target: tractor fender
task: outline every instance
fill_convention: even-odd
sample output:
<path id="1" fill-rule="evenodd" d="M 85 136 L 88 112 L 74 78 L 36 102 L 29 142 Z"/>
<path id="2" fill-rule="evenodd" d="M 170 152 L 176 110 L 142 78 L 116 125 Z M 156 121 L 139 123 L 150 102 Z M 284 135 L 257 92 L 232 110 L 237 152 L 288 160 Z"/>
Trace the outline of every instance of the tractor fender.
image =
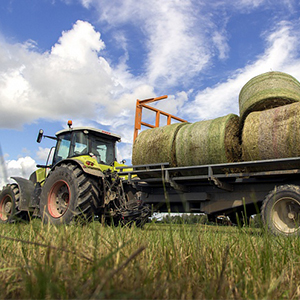
<path id="1" fill-rule="evenodd" d="M 102 171 L 101 170 L 88 167 L 81 161 L 76 159 L 65 159 L 60 161 L 51 169 L 53 169 L 58 166 L 62 164 L 63 163 L 73 163 L 75 162 L 83 171 L 84 172 L 90 175 L 92 175 L 98 177 L 104 178 L 105 177 Z"/>
<path id="2" fill-rule="evenodd" d="M 14 180 L 15 180 L 18 185 L 19 189 L 20 196 L 19 209 L 22 210 L 28 211 L 31 205 L 31 203 L 33 196 L 35 188 L 33 182 L 27 179 L 19 177 L 10 177 Z"/>

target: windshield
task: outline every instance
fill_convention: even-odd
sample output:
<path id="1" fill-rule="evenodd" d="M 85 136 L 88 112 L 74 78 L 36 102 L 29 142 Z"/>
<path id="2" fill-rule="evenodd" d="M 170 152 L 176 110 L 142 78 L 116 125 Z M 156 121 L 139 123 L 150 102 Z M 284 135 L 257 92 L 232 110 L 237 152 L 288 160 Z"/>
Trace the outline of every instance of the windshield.
<path id="1" fill-rule="evenodd" d="M 72 142 L 70 150 L 70 156 L 86 155 L 89 153 L 88 148 L 88 135 L 83 132 L 79 131 L 77 132 L 73 132 L 72 138 Z"/>
<path id="2" fill-rule="evenodd" d="M 115 160 L 115 145 L 114 141 L 106 140 L 103 139 L 99 137 L 95 137 L 92 139 L 91 148 L 91 152 L 95 157 L 96 155 L 97 162 L 102 164 L 111 165 Z"/>
<path id="3" fill-rule="evenodd" d="M 53 164 L 55 164 L 60 161 L 69 157 L 81 155 L 88 154 L 88 139 L 87 135 L 82 132 L 78 131 L 80 132 L 72 132 L 74 133 L 69 132 L 59 136 L 59 140 L 58 140 L 55 154 L 53 160 Z"/>

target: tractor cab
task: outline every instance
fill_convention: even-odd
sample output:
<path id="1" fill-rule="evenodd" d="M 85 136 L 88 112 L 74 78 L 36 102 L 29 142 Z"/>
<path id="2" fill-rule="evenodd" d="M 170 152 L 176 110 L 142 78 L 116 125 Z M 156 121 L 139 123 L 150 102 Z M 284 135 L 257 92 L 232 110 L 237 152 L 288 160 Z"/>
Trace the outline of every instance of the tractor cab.
<path id="1" fill-rule="evenodd" d="M 121 140 L 121 137 L 115 134 L 99 129 L 88 127 L 79 127 L 73 128 L 71 127 L 72 123 L 68 123 L 70 129 L 65 129 L 57 132 L 55 137 L 43 135 L 43 130 L 40 131 L 37 141 L 40 143 L 42 136 L 57 140 L 52 162 L 52 166 L 56 165 L 60 161 L 69 158 L 75 158 L 81 156 L 90 156 L 97 160 L 97 163 L 103 165 L 112 166 L 116 160 L 116 142 Z"/>
<path id="2" fill-rule="evenodd" d="M 120 136 L 102 130 L 86 127 L 79 127 L 74 129 L 64 130 L 60 131 L 56 133 L 57 143 L 53 159 L 53 165 L 64 159 L 78 156 L 89 155 L 97 160 L 98 164 L 111 165 L 116 161 L 116 142 L 120 140 Z"/>
<path id="3" fill-rule="evenodd" d="M 98 164 L 108 165 L 111 166 L 116 160 L 116 142 L 121 140 L 120 136 L 110 133 L 106 131 L 88 127 L 80 127 L 72 129 L 62 130 L 56 133 L 57 141 L 53 159 L 53 165 L 57 164 L 60 161 L 67 158 L 85 155 L 89 155 L 97 160 Z"/>

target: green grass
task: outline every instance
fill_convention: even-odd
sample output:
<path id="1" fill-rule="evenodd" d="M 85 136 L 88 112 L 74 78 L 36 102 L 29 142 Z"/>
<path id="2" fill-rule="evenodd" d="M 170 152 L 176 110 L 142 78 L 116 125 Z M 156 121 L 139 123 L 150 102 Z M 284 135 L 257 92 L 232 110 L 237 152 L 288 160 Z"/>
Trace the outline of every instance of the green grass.
<path id="1" fill-rule="evenodd" d="M 300 295 L 300 239 L 294 238 L 274 237 L 259 229 L 201 225 L 186 225 L 148 224 L 142 229 L 134 227 L 106 227 L 97 222 L 84 226 L 73 225 L 57 227 L 44 225 L 37 219 L 28 224 L 0 224 L 0 298 L 13 299 L 20 298 L 43 299 L 298 299 Z"/>

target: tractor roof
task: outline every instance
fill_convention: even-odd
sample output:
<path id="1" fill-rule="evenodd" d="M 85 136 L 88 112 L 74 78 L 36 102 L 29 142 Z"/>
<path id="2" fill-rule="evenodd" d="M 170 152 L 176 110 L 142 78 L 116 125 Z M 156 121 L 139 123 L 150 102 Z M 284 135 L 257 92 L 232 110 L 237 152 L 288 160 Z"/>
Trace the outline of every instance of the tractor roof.
<path id="1" fill-rule="evenodd" d="M 66 129 L 56 132 L 56 136 L 57 136 L 63 133 L 67 133 L 73 131 L 83 131 L 88 130 L 86 131 L 92 132 L 99 135 L 106 135 L 107 137 L 111 137 L 119 141 L 121 140 L 121 136 L 117 135 L 118 134 L 111 133 L 107 131 L 95 128 L 89 127 L 76 127 L 74 128 Z"/>

